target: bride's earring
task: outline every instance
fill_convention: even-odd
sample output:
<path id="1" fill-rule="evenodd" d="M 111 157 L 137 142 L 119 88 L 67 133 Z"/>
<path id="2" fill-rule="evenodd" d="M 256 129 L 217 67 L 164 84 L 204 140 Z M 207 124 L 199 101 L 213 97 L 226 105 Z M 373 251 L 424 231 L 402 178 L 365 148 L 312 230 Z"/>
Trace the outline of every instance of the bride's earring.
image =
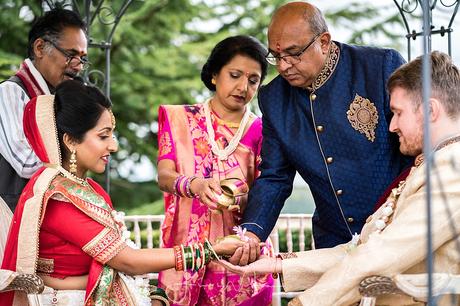
<path id="1" fill-rule="evenodd" d="M 69 161 L 69 170 L 72 174 L 76 175 L 77 171 L 77 165 L 76 154 L 76 150 L 74 149 L 72 149 Z"/>

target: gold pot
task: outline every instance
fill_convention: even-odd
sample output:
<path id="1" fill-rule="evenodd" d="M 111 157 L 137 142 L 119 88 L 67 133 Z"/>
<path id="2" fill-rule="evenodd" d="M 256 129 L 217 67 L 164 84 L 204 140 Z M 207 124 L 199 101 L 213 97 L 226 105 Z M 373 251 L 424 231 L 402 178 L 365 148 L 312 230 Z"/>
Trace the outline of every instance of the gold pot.
<path id="1" fill-rule="evenodd" d="M 247 183 L 242 180 L 238 178 L 227 178 L 219 182 L 222 190 L 222 193 L 219 195 L 216 194 L 217 203 L 216 203 L 219 209 L 226 209 L 230 211 L 240 210 L 239 201 L 239 197 L 240 197 L 248 193 L 249 189 Z"/>

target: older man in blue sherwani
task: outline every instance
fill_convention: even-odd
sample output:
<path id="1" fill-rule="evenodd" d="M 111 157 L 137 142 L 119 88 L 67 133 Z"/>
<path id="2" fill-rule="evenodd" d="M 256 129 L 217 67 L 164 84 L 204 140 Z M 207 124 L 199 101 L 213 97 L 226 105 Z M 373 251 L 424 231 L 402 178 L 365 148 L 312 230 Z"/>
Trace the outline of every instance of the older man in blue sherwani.
<path id="1" fill-rule="evenodd" d="M 316 208 L 313 219 L 313 231 L 316 248 L 331 247 L 351 240 L 354 233 L 359 233 L 368 216 L 372 214 L 376 201 L 390 183 L 412 161 L 400 154 L 397 136 L 388 132 L 391 116 L 385 83 L 390 74 L 405 61 L 395 50 L 349 45 L 333 41 L 320 11 L 312 5 L 304 2 L 292 2 L 281 7 L 275 12 L 268 30 L 269 53 L 266 59 L 276 67 L 280 75 L 259 91 L 259 103 L 263 116 L 263 137 L 261 175 L 256 181 L 249 194 L 249 202 L 242 221 L 252 238 L 263 241 L 267 238 L 274 226 L 286 199 L 291 193 L 296 170 L 309 185 L 315 201 Z M 256 258 L 255 250 L 239 250 L 230 261 L 244 264 Z"/>

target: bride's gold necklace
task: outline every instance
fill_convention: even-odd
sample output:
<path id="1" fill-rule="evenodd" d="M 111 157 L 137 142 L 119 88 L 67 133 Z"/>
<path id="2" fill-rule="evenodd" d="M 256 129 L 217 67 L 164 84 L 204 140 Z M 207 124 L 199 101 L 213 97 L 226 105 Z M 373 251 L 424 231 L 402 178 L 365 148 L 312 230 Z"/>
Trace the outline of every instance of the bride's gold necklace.
<path id="1" fill-rule="evenodd" d="M 58 169 L 63 177 L 65 177 L 78 183 L 83 186 L 89 186 L 89 184 L 86 179 L 81 178 L 75 175 L 63 168 L 64 167 L 59 166 Z"/>

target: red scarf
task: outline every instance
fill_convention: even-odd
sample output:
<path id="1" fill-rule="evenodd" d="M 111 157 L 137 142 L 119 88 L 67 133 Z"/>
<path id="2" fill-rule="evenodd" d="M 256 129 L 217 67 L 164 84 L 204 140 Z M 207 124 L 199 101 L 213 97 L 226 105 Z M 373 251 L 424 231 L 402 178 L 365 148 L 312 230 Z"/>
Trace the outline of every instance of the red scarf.
<path id="1" fill-rule="evenodd" d="M 24 85 L 27 90 L 27 93 L 30 99 L 31 99 L 40 95 L 44 95 L 45 94 L 39 85 L 37 81 L 31 72 L 26 62 L 24 61 L 21 65 L 20 69 L 17 71 L 15 75 L 19 78 L 20 78 Z"/>
<path id="2" fill-rule="evenodd" d="M 36 271 L 29 254 L 25 258 L 29 258 L 26 266 L 18 267 L 18 250 L 19 243 L 18 239 L 21 228 L 21 223 L 24 216 L 36 216 L 32 219 L 28 219 L 25 223 L 27 227 L 36 222 L 38 228 L 40 220 L 45 213 L 46 203 L 42 202 L 39 198 L 33 201 L 27 201 L 41 193 L 46 186 L 39 187 L 46 181 L 51 182 L 49 168 L 42 167 L 34 174 L 22 192 L 17 205 L 9 231 L 8 237 L 5 248 L 3 262 L 0 268 L 9 270 L 30 273 L 35 273 Z M 24 111 L 24 130 L 26 137 L 34 151 L 43 163 L 57 164 L 59 160 L 59 156 L 52 150 L 48 151 L 43 138 L 46 129 L 53 131 L 52 126 L 52 112 L 53 104 L 46 101 L 52 96 L 41 96 L 30 100 Z M 19 291 L 12 291 L 4 293 L 0 293 L 0 305 L 5 306 L 13 305 L 24 305 L 26 302 L 26 297 L 24 293 Z M 92 292 L 97 284 L 99 276 L 104 266 L 94 259 L 88 276 L 87 295 Z M 96 183 L 92 180 L 88 180 L 93 189 L 104 198 L 107 203 L 111 206 L 110 196 Z M 45 120 L 49 126 L 44 127 L 40 127 L 36 119 L 45 113 L 49 114 L 49 120 Z M 36 237 L 26 237 L 32 241 L 36 240 L 37 246 L 36 254 L 31 254 L 38 257 L 38 238 L 39 232 L 35 230 Z M 57 135 L 48 135 L 44 137 L 53 137 L 57 140 Z M 28 250 L 34 247 L 31 241 Z M 24 258 L 24 254 L 20 254 L 19 257 Z M 37 214 L 30 213 L 37 210 Z M 41 111 L 37 110 L 40 105 Z M 29 204 L 29 208 L 24 206 Z M 53 175 L 57 175 L 56 171 Z"/>

